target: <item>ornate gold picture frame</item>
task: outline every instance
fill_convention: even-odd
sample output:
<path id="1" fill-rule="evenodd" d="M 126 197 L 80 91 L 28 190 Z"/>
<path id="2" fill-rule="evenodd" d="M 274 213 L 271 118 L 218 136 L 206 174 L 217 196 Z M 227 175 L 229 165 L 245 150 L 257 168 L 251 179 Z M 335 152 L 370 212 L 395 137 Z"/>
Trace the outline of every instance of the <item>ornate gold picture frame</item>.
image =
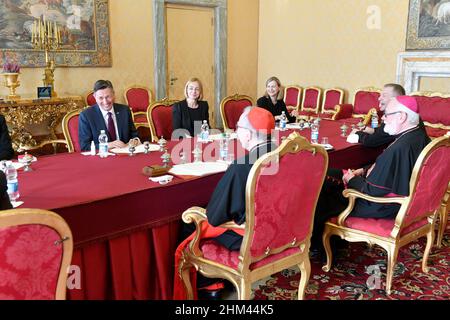
<path id="1" fill-rule="evenodd" d="M 409 13 L 407 29 L 406 50 L 446 50 L 450 49 L 450 0 L 410 0 L 409 5 Z"/>
<path id="2" fill-rule="evenodd" d="M 57 67 L 88 67 L 111 66 L 111 58 L 109 25 L 108 0 L 37 0 L 31 1 L 25 0 L 0 1 L 0 61 L 1 65 L 6 61 L 14 61 L 22 67 L 45 67 L 45 56 L 43 50 L 33 50 L 31 42 L 33 23 L 36 19 L 43 18 L 57 24 L 61 31 L 62 47 L 56 52 L 52 52 Z"/>

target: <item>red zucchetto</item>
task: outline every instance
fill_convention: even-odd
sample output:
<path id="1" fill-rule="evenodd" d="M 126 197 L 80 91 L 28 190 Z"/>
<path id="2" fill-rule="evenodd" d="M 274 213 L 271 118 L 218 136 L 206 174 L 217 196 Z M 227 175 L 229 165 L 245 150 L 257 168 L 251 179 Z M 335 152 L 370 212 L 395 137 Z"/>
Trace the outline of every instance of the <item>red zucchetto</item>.
<path id="1" fill-rule="evenodd" d="M 258 107 L 253 107 L 250 111 L 248 115 L 248 119 L 251 125 L 258 131 L 265 131 L 268 133 L 275 128 L 275 121 L 273 115 L 268 111 L 262 108 Z"/>

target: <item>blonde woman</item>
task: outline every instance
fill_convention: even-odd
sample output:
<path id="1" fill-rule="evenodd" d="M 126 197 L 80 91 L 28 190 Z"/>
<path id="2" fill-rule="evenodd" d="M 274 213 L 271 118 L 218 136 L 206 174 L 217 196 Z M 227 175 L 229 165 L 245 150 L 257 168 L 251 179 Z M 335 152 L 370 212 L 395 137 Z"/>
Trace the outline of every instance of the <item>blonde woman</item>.
<path id="1" fill-rule="evenodd" d="M 283 100 L 283 93 L 281 89 L 281 84 L 280 80 L 276 77 L 272 76 L 266 82 L 266 91 L 264 95 L 257 100 L 257 106 L 265 109 L 272 113 L 275 119 L 275 120 L 279 120 L 283 110 L 287 117 L 289 122 L 295 122 L 296 118 L 296 111 L 294 111 L 292 115 L 290 115 Z"/>
<path id="2" fill-rule="evenodd" d="M 180 129 L 184 129 L 188 131 L 191 137 L 194 137 L 199 131 L 203 120 L 207 120 L 209 125 L 209 107 L 207 101 L 202 101 L 203 95 L 203 89 L 201 81 L 196 78 L 191 78 L 186 82 L 184 93 L 186 99 L 174 104 L 172 111 L 173 130 Z"/>

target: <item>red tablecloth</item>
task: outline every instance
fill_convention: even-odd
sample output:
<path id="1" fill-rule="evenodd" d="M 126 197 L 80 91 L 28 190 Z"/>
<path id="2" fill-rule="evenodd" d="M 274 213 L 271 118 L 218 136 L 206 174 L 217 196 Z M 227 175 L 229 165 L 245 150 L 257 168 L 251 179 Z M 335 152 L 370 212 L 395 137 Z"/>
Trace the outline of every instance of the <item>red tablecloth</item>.
<path id="1" fill-rule="evenodd" d="M 23 207 L 48 209 L 57 212 L 67 221 L 73 233 L 75 248 L 72 263 L 81 269 L 81 287 L 68 290 L 68 299 L 168 299 L 172 298 L 173 259 L 178 240 L 179 220 L 183 211 L 192 206 L 206 206 L 213 191 L 222 174 L 217 174 L 199 178 L 186 180 L 175 177 L 171 183 L 163 186 L 150 181 L 141 172 L 145 165 L 161 164 L 161 152 L 153 152 L 148 155 L 139 154 L 133 157 L 118 155 L 102 159 L 98 157 L 86 156 L 76 153 L 42 157 L 32 164 L 33 172 L 19 172 L 21 200 L 25 202 Z M 323 120 L 321 127 L 320 136 L 327 136 L 335 149 L 329 152 L 331 167 L 356 167 L 374 160 L 380 150 L 366 149 L 359 145 L 350 145 L 341 137 L 338 123 Z M 178 162 L 179 151 L 186 151 L 190 159 L 194 141 L 184 140 L 184 149 L 174 142 L 169 143 L 174 161 Z M 201 145 L 205 152 L 204 160 L 215 159 L 216 153 L 213 145 Z M 233 141 L 231 148 L 236 156 L 243 153 L 237 142 Z M 310 133 L 307 128 L 298 132 L 308 138 Z M 288 135 L 291 131 L 283 131 L 280 136 Z"/>

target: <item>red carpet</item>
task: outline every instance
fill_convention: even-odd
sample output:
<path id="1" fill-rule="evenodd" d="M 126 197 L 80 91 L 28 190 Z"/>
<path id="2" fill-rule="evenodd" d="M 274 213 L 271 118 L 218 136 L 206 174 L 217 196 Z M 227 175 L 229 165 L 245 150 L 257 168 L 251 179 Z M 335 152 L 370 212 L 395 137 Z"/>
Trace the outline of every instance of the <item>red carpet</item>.
<path id="1" fill-rule="evenodd" d="M 387 296 L 385 290 L 386 254 L 384 250 L 375 245 L 371 250 L 365 243 L 349 243 L 348 248 L 338 250 L 329 273 L 322 271 L 322 264 L 318 258 L 313 256 L 311 260 L 311 275 L 306 291 L 306 300 L 450 300 L 450 294 L 450 241 L 449 226 L 444 237 L 444 243 L 441 249 L 433 246 L 428 261 L 429 273 L 422 273 L 421 264 L 426 238 L 422 238 L 401 248 L 398 257 L 392 285 L 391 295 Z M 298 283 L 300 275 L 299 271 L 295 268 L 285 270 L 274 275 L 255 291 L 255 299 L 279 299 L 288 300 L 297 299 Z M 378 268 L 381 278 L 374 276 Z M 375 289 L 370 289 L 369 285 L 374 285 Z M 372 274 L 372 282 L 368 281 Z M 378 283 L 377 289 L 377 279 L 381 279 Z"/>

